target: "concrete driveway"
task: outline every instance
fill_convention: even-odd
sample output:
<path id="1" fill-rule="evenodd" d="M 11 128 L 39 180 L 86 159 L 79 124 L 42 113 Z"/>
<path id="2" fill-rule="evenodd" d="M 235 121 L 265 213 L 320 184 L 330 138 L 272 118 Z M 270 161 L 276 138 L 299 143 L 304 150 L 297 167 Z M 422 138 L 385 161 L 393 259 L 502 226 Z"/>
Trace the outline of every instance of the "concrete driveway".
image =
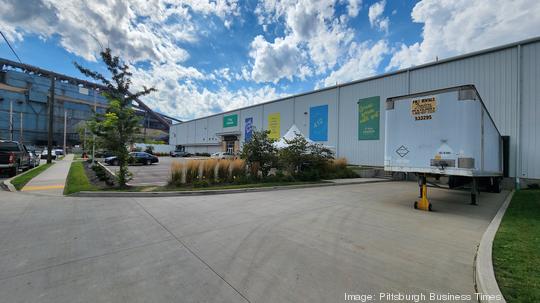
<path id="1" fill-rule="evenodd" d="M 314 189 L 304 189 L 209 196 L 157 198 L 54 198 L 21 193 L 4 193 L 0 201 L 0 298 L 6 302 L 344 302 L 344 294 L 373 294 L 378 301 L 379 292 L 462 294 L 473 295 L 473 260 L 476 247 L 486 227 L 507 194 L 482 194 L 479 206 L 468 206 L 468 193 L 433 189 L 429 192 L 436 211 L 431 213 L 414 210 L 411 205 L 417 193 L 416 183 L 393 182 Z"/>

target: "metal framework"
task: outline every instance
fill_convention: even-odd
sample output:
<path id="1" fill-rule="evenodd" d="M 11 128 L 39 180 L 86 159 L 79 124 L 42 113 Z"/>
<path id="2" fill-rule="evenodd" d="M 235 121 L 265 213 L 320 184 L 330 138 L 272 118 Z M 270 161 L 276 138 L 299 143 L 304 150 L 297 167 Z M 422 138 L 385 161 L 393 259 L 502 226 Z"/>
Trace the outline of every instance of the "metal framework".
<path id="1" fill-rule="evenodd" d="M 34 66 L 22 63 L 19 63 L 8 59 L 0 58 L 0 66 L 3 70 L 6 66 L 10 67 L 20 69 L 24 72 L 29 73 L 33 73 L 41 76 L 50 78 L 54 78 L 59 81 L 65 81 L 69 83 L 91 89 L 105 91 L 109 89 L 105 86 L 88 81 L 47 70 Z M 171 125 L 163 116 L 155 112 L 142 101 L 138 98 L 134 100 L 137 106 L 147 112 L 158 121 L 162 124 L 164 128 L 168 131 Z M 173 120 L 178 120 L 176 119 L 170 119 Z"/>

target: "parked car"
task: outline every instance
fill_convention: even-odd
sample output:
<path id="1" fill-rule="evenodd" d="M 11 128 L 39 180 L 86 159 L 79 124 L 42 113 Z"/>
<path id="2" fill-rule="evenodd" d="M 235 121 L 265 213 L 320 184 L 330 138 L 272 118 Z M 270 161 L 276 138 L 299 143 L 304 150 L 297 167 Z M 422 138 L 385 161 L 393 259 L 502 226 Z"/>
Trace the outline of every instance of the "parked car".
<path id="1" fill-rule="evenodd" d="M 28 151 L 29 157 L 29 166 L 32 168 L 34 168 L 40 165 L 40 156 L 34 150 L 30 150 Z"/>
<path id="2" fill-rule="evenodd" d="M 46 149 L 44 149 L 41 154 L 41 159 L 47 159 L 48 157 L 48 150 Z M 56 152 L 53 148 L 51 151 L 51 158 L 54 160 L 56 160 L 57 157 Z"/>
<path id="3" fill-rule="evenodd" d="M 171 151 L 170 154 L 171 157 L 189 157 L 193 155 L 189 153 L 188 152 L 179 150 L 178 150 L 174 150 L 176 151 Z"/>
<path id="4" fill-rule="evenodd" d="M 222 159 L 234 159 L 235 157 L 236 156 L 232 153 L 226 152 L 216 152 L 211 155 L 211 158 Z"/>
<path id="5" fill-rule="evenodd" d="M 11 177 L 16 175 L 20 169 L 29 169 L 29 155 L 27 150 L 25 146 L 16 141 L 0 140 L 0 170 L 4 171 L 8 171 L 9 176 Z"/>
<path id="6" fill-rule="evenodd" d="M 132 164 L 137 164 L 150 165 L 154 163 L 158 163 L 159 161 L 158 157 L 152 155 L 145 152 L 131 152 L 130 154 L 129 152 L 130 159 L 129 163 Z M 111 156 L 113 157 L 109 157 L 105 158 L 105 163 L 109 165 L 113 165 L 115 166 L 119 165 L 119 161 L 116 156 Z"/>
<path id="7" fill-rule="evenodd" d="M 61 155 L 65 155 L 65 153 L 63 149 L 58 148 L 53 150 L 55 151 L 55 152 L 57 156 Z"/>
<path id="8" fill-rule="evenodd" d="M 95 157 L 98 158 L 105 158 L 112 157 L 114 156 L 112 152 L 108 151 L 104 151 L 102 150 L 100 151 L 96 151 L 95 153 Z M 91 156 L 91 153 L 90 154 Z"/>

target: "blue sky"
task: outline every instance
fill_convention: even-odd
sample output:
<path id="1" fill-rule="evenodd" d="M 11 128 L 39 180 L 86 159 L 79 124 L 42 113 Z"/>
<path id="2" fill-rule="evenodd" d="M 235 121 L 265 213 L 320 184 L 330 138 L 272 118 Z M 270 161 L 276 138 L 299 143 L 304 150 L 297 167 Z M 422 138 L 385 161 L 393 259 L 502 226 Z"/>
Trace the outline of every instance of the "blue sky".
<path id="1" fill-rule="evenodd" d="M 365 77 L 431 61 L 436 57 L 443 58 L 540 35 L 540 3 L 534 0 L 467 0 L 446 1 L 426 0 L 419 1 L 315 0 L 278 1 L 202 0 L 131 0 L 70 1 L 36 0 L 0 0 L 0 28 L 8 37 L 23 62 L 77 77 L 82 77 L 71 62 L 76 61 L 95 70 L 104 71 L 104 67 L 97 59 L 101 45 L 109 46 L 132 66 L 134 74 L 134 89 L 142 85 L 155 86 L 159 91 L 144 100 L 157 111 L 183 119 L 190 119 Z M 3 41 L 0 45 L 0 57 L 15 60 L 14 56 Z"/>

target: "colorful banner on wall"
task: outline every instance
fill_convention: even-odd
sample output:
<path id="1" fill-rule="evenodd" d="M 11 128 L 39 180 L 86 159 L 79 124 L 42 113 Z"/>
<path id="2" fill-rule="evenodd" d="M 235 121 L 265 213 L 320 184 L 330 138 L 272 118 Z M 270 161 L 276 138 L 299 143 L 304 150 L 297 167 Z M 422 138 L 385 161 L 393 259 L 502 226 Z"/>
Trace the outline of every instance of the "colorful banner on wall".
<path id="1" fill-rule="evenodd" d="M 378 96 L 368 98 L 360 99 L 358 102 L 358 140 L 379 140 L 380 110 L 380 97 Z"/>
<path id="2" fill-rule="evenodd" d="M 253 118 L 251 117 L 247 118 L 245 118 L 245 129 L 244 138 L 245 142 L 246 142 L 250 141 L 252 136 L 253 130 Z"/>
<path id="3" fill-rule="evenodd" d="M 280 138 L 280 113 L 273 113 L 268 115 L 268 129 L 270 132 L 268 137 L 276 140 Z"/>
<path id="4" fill-rule="evenodd" d="M 238 125 L 238 115 L 236 114 L 233 115 L 223 116 L 223 128 L 232 127 L 234 127 Z"/>
<path id="5" fill-rule="evenodd" d="M 310 119 L 309 138 L 314 141 L 328 141 L 328 105 L 322 105 L 320 106 L 310 107 Z"/>

